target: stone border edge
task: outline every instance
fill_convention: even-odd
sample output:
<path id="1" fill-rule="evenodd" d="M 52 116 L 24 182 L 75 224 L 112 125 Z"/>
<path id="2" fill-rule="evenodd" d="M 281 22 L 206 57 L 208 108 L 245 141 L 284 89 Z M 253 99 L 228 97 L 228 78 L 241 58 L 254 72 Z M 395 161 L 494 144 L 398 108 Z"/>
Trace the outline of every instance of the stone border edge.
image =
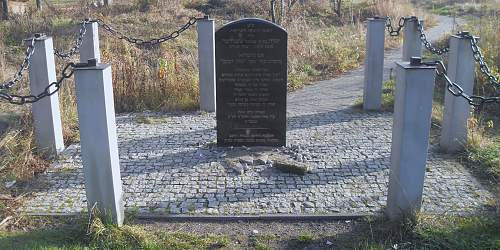
<path id="1" fill-rule="evenodd" d="M 290 214 L 276 215 L 272 214 L 252 215 L 228 215 L 222 216 L 200 215 L 166 215 L 144 214 L 140 214 L 133 216 L 137 219 L 142 220 L 169 221 L 190 221 L 213 222 L 247 221 L 299 221 L 332 220 L 351 220 L 369 217 L 378 215 L 380 214 L 358 213 L 337 213 L 335 214 L 307 215 L 308 214 Z M 26 213 L 27 216 L 44 217 L 76 217 L 84 215 L 86 213 Z"/>

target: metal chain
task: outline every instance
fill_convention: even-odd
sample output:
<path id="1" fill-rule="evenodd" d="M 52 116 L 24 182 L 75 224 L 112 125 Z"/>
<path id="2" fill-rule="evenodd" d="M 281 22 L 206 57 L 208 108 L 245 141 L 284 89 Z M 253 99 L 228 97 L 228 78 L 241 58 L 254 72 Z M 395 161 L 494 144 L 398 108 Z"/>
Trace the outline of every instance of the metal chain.
<path id="1" fill-rule="evenodd" d="M 66 65 L 62 72 L 61 78 L 56 81 L 49 84 L 44 90 L 44 91 L 36 95 L 31 94 L 29 95 L 24 95 L 10 94 L 5 91 L 0 91 L 0 98 L 12 104 L 21 105 L 28 103 L 34 103 L 48 96 L 50 96 L 59 91 L 60 88 L 64 80 L 70 78 L 74 73 L 74 69 L 77 65 L 71 62 Z"/>
<path id="2" fill-rule="evenodd" d="M 59 57 L 63 59 L 67 59 L 69 58 L 78 52 L 83 42 L 83 39 L 87 31 L 86 28 L 86 24 L 88 24 L 92 22 L 88 19 L 86 19 L 80 23 L 79 35 L 75 41 L 75 45 L 68 51 L 66 52 L 61 51 L 57 49 L 54 49 L 54 54 Z"/>
<path id="3" fill-rule="evenodd" d="M 486 97 L 474 95 L 470 95 L 464 92 L 463 88 L 459 85 L 451 80 L 447 75 L 447 70 L 442 61 L 438 61 L 435 63 L 438 67 L 436 69 L 437 75 L 444 78 L 447 84 L 447 90 L 453 95 L 457 97 L 461 97 L 467 100 L 469 104 L 479 109 L 485 104 L 492 103 L 500 103 L 500 92 L 495 96 L 490 97 Z"/>
<path id="4" fill-rule="evenodd" d="M 440 48 L 436 47 L 428 40 L 424 31 L 422 23 L 417 18 L 412 16 L 413 17 L 401 17 L 398 24 L 397 28 L 394 28 L 390 17 L 386 17 L 386 26 L 387 30 L 391 36 L 399 36 L 402 29 L 405 26 L 406 22 L 413 19 L 413 20 L 417 21 L 417 27 L 420 34 L 420 38 L 426 49 L 435 54 L 440 55 L 450 52 L 449 43 L 444 47 Z M 489 82 L 497 87 L 500 87 L 499 77 L 492 74 L 490 68 L 486 63 L 480 47 L 478 46 L 478 42 L 477 38 L 467 33 L 462 32 L 458 34 L 465 38 L 469 38 L 471 43 L 471 47 L 475 61 L 479 64 L 481 72 L 487 77 Z"/>
<path id="5" fill-rule="evenodd" d="M 466 38 L 470 39 L 471 47 L 473 53 L 473 57 L 475 61 L 479 64 L 480 70 L 488 79 L 489 82 L 497 87 L 500 87 L 500 84 L 497 76 L 493 75 L 489 67 L 486 63 L 484 59 L 484 56 L 481 49 L 478 45 L 477 37 L 475 37 L 467 33 L 462 33 L 459 35 L 461 35 L 465 38 Z"/>
<path id="6" fill-rule="evenodd" d="M 426 49 L 428 50 L 432 53 L 439 55 L 441 55 L 449 52 L 449 44 L 442 48 L 435 47 L 430 41 L 428 41 L 426 36 L 424 32 L 422 22 L 421 22 L 417 20 L 417 27 L 420 34 L 420 38 Z"/>
<path id="7" fill-rule="evenodd" d="M 390 17 L 386 17 L 386 28 L 390 35 L 391 36 L 396 37 L 394 36 L 399 36 L 401 31 L 405 25 L 407 21 L 414 20 L 416 20 L 416 17 L 412 16 L 413 17 L 400 17 L 398 23 L 398 25 L 395 29 L 392 23 L 392 21 Z"/>
<path id="8" fill-rule="evenodd" d="M 11 87 L 21 80 L 23 76 L 23 72 L 29 68 L 31 62 L 31 58 L 35 51 L 35 45 L 34 47 L 36 37 L 38 36 L 33 36 L 29 41 L 28 47 L 26 49 L 25 53 L 25 57 L 19 69 L 14 76 L 13 79 L 10 80 L 1 84 L 0 86 L 0 90 L 10 89 Z"/>
<path id="9" fill-rule="evenodd" d="M 125 34 L 115 29 L 109 25 L 105 23 L 102 19 L 97 19 L 92 21 L 96 22 L 103 28 L 110 33 L 118 38 L 139 46 L 151 46 L 155 45 L 177 38 L 179 35 L 192 26 L 199 20 L 208 18 L 208 16 L 202 17 L 204 18 L 191 17 L 187 23 L 178 29 L 167 35 L 162 36 L 158 38 L 154 38 L 149 40 L 145 40 L 141 38 L 137 38 L 125 35 Z"/>

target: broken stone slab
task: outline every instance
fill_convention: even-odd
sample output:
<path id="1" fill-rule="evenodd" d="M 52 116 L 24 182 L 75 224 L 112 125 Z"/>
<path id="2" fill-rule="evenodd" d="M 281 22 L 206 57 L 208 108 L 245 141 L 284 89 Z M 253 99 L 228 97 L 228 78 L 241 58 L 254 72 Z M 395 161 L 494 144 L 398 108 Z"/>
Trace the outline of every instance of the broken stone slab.
<path id="1" fill-rule="evenodd" d="M 275 156 L 271 157 L 272 166 L 273 166 L 282 172 L 295 174 L 300 175 L 304 175 L 310 172 L 310 170 L 311 170 L 309 166 L 303 163 L 290 160 L 283 157 L 277 156 Z"/>

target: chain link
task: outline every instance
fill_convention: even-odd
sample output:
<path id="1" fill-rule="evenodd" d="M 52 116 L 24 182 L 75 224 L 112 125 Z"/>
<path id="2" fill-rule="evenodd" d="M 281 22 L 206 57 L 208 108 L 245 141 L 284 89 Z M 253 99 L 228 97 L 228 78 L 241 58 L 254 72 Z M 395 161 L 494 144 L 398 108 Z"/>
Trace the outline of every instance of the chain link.
<path id="1" fill-rule="evenodd" d="M 35 42 L 36 36 L 35 36 L 30 39 L 30 40 L 25 52 L 25 56 L 21 65 L 19 69 L 14 76 L 13 79 L 10 80 L 1 84 L 0 86 L 0 90 L 10 89 L 11 87 L 21 80 L 23 76 L 23 72 L 29 68 L 31 62 L 31 58 L 35 51 Z"/>
<path id="2" fill-rule="evenodd" d="M 500 87 L 500 84 L 497 76 L 493 75 L 489 67 L 484 59 L 484 56 L 481 49 L 478 45 L 478 41 L 477 40 L 478 38 L 466 33 L 463 33 L 459 35 L 461 35 L 465 38 L 466 38 L 470 39 L 471 47 L 473 53 L 473 57 L 475 61 L 479 64 L 480 71 L 488 78 L 488 81 L 496 87 Z"/>
<path id="3" fill-rule="evenodd" d="M 417 17 L 411 16 L 413 17 L 401 17 L 398 24 L 397 28 L 394 28 L 390 17 L 386 17 L 386 26 L 387 30 L 391 36 L 399 36 L 402 29 L 405 25 L 407 21 L 412 20 L 417 21 L 417 27 L 420 34 L 420 39 L 426 49 L 435 54 L 440 55 L 447 54 L 450 50 L 448 43 L 445 47 L 439 48 L 433 45 L 427 38 L 422 24 Z M 473 56 L 475 61 L 479 64 L 480 71 L 487 77 L 488 81 L 496 87 L 500 87 L 499 78 L 492 73 L 489 67 L 484 59 L 481 49 L 478 45 L 478 41 L 477 38 L 467 33 L 459 33 L 456 35 L 460 35 L 465 38 L 469 38 L 471 43 L 471 48 L 473 52 Z"/>
<path id="4" fill-rule="evenodd" d="M 422 22 L 417 20 L 417 27 L 420 34 L 420 38 L 426 49 L 430 51 L 432 53 L 439 55 L 441 55 L 449 52 L 449 44 L 442 48 L 435 47 L 427 38 L 424 32 Z"/>
<path id="5" fill-rule="evenodd" d="M 55 82 L 50 83 L 44 90 L 44 91 L 36 95 L 31 94 L 29 95 L 23 95 L 11 94 L 5 91 L 0 91 L 0 98 L 12 104 L 21 105 L 28 103 L 34 103 L 44 98 L 52 95 L 58 92 L 64 80 L 70 78 L 74 73 L 74 69 L 76 66 L 76 64 L 71 62 L 66 65 L 62 72 L 62 76 Z"/>
<path id="6" fill-rule="evenodd" d="M 500 94 L 490 97 L 486 97 L 474 95 L 470 95 L 466 93 L 461 86 L 451 80 L 447 75 L 447 70 L 442 61 L 436 61 L 437 67 L 436 69 L 437 75 L 444 78 L 446 82 L 447 86 L 447 90 L 453 95 L 457 97 L 461 97 L 465 99 L 471 105 L 479 109 L 485 104 L 492 103 L 500 103 Z"/>
<path id="7" fill-rule="evenodd" d="M 63 59 L 68 59 L 72 56 L 78 52 L 83 42 L 83 39 L 87 31 L 86 26 L 86 24 L 88 24 L 92 22 L 88 19 L 86 19 L 80 23 L 79 35 L 75 41 L 75 45 L 68 51 L 66 52 L 61 51 L 57 49 L 54 50 L 54 54 L 59 57 Z"/>
<path id="8" fill-rule="evenodd" d="M 394 27 L 392 23 L 392 19 L 390 17 L 386 17 L 386 28 L 389 34 L 394 37 L 397 36 L 399 36 L 401 31 L 405 25 L 407 21 L 414 20 L 416 20 L 416 17 L 412 16 L 413 17 L 400 17 L 396 28 Z"/>
<path id="9" fill-rule="evenodd" d="M 425 47 L 430 51 L 435 54 L 441 55 L 445 53 L 449 52 L 449 47 L 439 48 L 435 47 L 428 41 L 426 36 L 424 32 L 422 23 L 419 21 L 417 17 L 413 16 L 409 17 L 400 17 L 397 27 L 393 27 L 392 21 L 390 17 L 386 17 L 386 28 L 389 34 L 394 37 L 400 35 L 402 30 L 408 21 L 413 21 L 417 22 L 417 27 L 420 34 L 420 38 Z"/>
<path id="10" fill-rule="evenodd" d="M 14 77 L 14 79 L 0 85 L 0 100 L 4 100 L 12 104 L 22 105 L 28 103 L 34 103 L 46 97 L 58 92 L 65 79 L 69 78 L 73 75 L 76 64 L 71 62 L 64 67 L 61 78 L 56 81 L 49 84 L 42 93 L 35 95 L 23 95 L 11 94 L 6 91 L 22 78 L 22 73 L 28 68 L 29 68 L 31 56 L 33 55 L 36 36 L 31 39 L 31 42 L 26 50 L 26 55 L 20 68 Z M 97 22 L 100 26 L 118 38 L 140 46 L 153 46 L 176 38 L 185 31 L 202 19 L 207 19 L 208 15 L 202 18 L 191 17 L 188 22 L 178 29 L 167 35 L 148 40 L 128 36 L 110 26 L 100 19 L 94 20 L 87 19 L 80 23 L 80 27 L 79 34 L 75 42 L 75 44 L 69 51 L 65 52 L 55 50 L 54 54 L 60 58 L 67 59 L 79 51 L 86 33 L 86 24 L 93 22 Z"/>
<path id="11" fill-rule="evenodd" d="M 151 46 L 155 45 L 177 38 L 179 35 L 192 26 L 199 20 L 204 19 L 208 19 L 207 15 L 206 17 L 200 18 L 195 17 L 191 17 L 187 23 L 178 29 L 167 35 L 164 35 L 158 38 L 154 38 L 149 40 L 145 40 L 141 38 L 137 38 L 128 36 L 112 27 L 108 24 L 107 24 L 101 19 L 92 20 L 98 23 L 101 27 L 119 39 L 121 39 L 133 44 L 140 46 Z"/>

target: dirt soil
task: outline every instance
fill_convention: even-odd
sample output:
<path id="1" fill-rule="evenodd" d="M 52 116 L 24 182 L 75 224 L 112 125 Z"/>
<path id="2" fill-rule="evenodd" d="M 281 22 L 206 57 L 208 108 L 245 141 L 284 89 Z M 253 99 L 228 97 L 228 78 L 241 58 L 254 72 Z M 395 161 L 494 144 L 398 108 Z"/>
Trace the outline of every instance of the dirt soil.
<path id="1" fill-rule="evenodd" d="M 162 231 L 173 232 L 193 233 L 199 235 L 225 235 L 229 237 L 230 243 L 229 248 L 255 249 L 261 243 L 269 249 L 343 249 L 352 247 L 356 237 L 360 232 L 365 231 L 369 228 L 369 224 L 364 220 L 359 220 L 332 220 L 290 221 L 247 221 L 211 222 L 195 222 L 191 221 L 175 222 L 163 222 L 148 220 L 140 220 L 134 221 L 134 223 L 141 224 L 147 229 Z M 308 237 L 300 237 L 304 235 Z"/>

